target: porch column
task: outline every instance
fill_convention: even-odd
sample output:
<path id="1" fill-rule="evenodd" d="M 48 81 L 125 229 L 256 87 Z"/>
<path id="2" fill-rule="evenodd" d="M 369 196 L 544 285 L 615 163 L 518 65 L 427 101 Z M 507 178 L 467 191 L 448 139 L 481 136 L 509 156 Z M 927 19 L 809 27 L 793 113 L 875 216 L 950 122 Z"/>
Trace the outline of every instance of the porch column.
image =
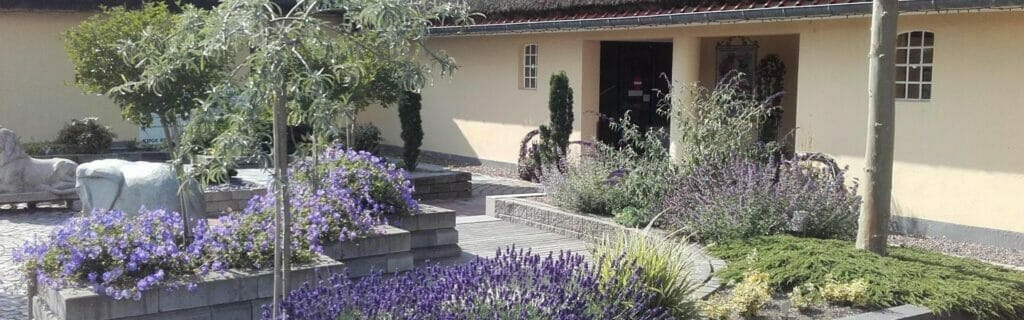
<path id="1" fill-rule="evenodd" d="M 693 98 L 688 88 L 690 84 L 699 82 L 699 77 L 701 49 L 701 38 L 692 36 L 678 36 L 673 39 L 672 75 L 673 89 L 673 99 L 682 99 L 672 105 L 689 106 Z M 679 129 L 682 125 L 682 117 L 688 116 L 689 112 L 673 110 L 670 125 L 670 155 L 673 161 L 679 161 L 683 155 L 683 150 L 677 140 Z"/>

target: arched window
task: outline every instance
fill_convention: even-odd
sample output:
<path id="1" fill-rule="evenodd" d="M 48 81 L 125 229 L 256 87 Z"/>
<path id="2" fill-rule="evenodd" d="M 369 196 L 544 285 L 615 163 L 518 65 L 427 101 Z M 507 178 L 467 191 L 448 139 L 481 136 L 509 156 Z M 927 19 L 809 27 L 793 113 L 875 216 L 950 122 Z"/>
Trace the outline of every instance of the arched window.
<path id="1" fill-rule="evenodd" d="M 523 49 L 522 56 L 522 71 L 523 69 L 522 77 L 521 88 L 526 89 L 537 89 L 537 68 L 538 48 L 538 44 L 526 44 Z"/>
<path id="2" fill-rule="evenodd" d="M 934 47 L 934 33 L 926 31 L 913 31 L 899 34 L 896 45 L 897 51 L 895 65 L 896 98 L 904 100 L 930 100 L 932 95 L 932 82 Z"/>

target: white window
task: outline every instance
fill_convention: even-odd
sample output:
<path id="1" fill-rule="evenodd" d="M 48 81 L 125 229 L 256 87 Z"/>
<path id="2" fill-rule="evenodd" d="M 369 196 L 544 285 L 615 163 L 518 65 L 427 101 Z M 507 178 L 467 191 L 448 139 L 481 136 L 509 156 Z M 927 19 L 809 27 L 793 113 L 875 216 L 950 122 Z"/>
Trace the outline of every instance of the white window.
<path id="1" fill-rule="evenodd" d="M 528 44 L 524 46 L 522 64 L 523 68 L 522 79 L 522 89 L 537 89 L 537 68 L 538 46 L 535 44 Z"/>
<path id="2" fill-rule="evenodd" d="M 932 96 L 932 90 L 934 33 L 925 31 L 913 31 L 899 34 L 896 46 L 897 51 L 895 64 L 896 68 L 895 82 L 896 98 L 903 100 L 930 100 Z"/>

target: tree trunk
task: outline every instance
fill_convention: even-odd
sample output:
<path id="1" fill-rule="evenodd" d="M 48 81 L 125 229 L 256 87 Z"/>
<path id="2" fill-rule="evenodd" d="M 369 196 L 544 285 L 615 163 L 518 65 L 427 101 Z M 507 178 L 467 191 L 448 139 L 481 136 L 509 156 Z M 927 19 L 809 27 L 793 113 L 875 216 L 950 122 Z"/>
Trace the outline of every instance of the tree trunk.
<path id="1" fill-rule="evenodd" d="M 288 291 L 290 267 L 291 220 L 290 195 L 288 183 L 288 155 L 287 151 L 288 135 L 286 100 L 284 83 L 282 82 L 279 87 L 273 108 L 273 153 L 274 159 L 276 188 L 274 190 L 276 194 L 275 235 L 275 255 L 273 307 L 272 306 L 274 320 L 280 316 L 280 302 Z"/>
<path id="2" fill-rule="evenodd" d="M 863 200 L 859 221 L 859 227 L 856 244 L 857 248 L 885 256 L 886 252 L 891 206 L 892 173 L 894 148 L 895 102 L 894 63 L 898 16 L 898 0 L 874 0 L 871 30 L 871 43 L 869 61 L 868 113 L 865 174 L 861 185 Z"/>

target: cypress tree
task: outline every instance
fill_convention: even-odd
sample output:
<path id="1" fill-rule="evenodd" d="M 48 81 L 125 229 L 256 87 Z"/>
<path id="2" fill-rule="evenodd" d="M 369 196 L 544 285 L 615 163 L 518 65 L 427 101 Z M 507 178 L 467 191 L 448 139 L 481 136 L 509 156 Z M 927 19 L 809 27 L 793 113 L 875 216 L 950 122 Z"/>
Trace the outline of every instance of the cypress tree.
<path id="1" fill-rule="evenodd" d="M 421 94 L 413 92 L 404 92 L 399 101 L 399 116 L 402 130 L 401 137 L 404 143 L 403 148 L 403 163 L 405 168 L 410 171 L 415 170 L 422 143 L 423 135 L 422 122 L 420 114 L 421 108 Z"/>

